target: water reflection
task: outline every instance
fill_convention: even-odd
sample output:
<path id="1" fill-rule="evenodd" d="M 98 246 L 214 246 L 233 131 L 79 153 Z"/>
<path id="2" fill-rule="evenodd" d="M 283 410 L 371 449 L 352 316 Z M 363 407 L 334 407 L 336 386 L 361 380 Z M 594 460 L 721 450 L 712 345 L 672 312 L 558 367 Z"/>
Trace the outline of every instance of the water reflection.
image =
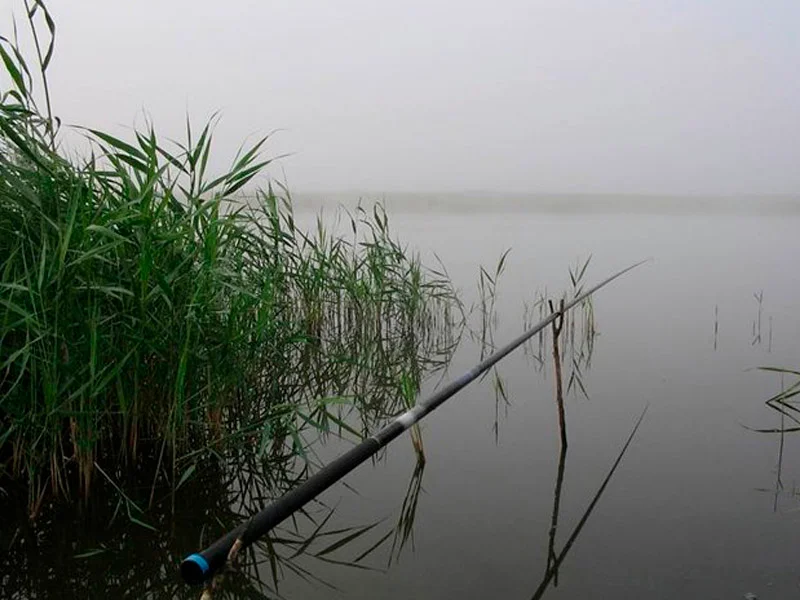
<path id="1" fill-rule="evenodd" d="M 780 423 L 779 446 L 777 463 L 775 487 L 773 502 L 773 512 L 777 512 L 778 508 L 778 499 L 780 494 L 784 488 L 782 480 L 783 456 L 785 437 L 785 415 L 781 414 L 780 417 Z"/>
<path id="2" fill-rule="evenodd" d="M 414 525 L 422 487 L 422 483 L 426 462 L 422 460 L 418 460 L 412 473 L 393 534 L 393 539 L 388 561 L 388 565 L 398 561 L 406 544 L 410 542 L 412 553 L 414 549 Z"/>
<path id="3" fill-rule="evenodd" d="M 176 566 L 187 553 L 205 545 L 302 481 L 323 461 L 316 456 L 319 446 L 332 438 L 359 439 L 406 409 L 424 381 L 443 375 L 463 330 L 446 315 L 441 322 L 404 330 L 384 326 L 380 336 L 358 338 L 358 353 L 339 347 L 353 336 L 324 338 L 323 352 L 308 352 L 298 359 L 305 367 L 280 374 L 280 388 L 321 398 L 299 406 L 282 399 L 269 404 L 266 418 L 231 414 L 228 418 L 241 420 L 234 439 L 165 461 L 159 439 L 143 439 L 139 445 L 139 460 L 133 469 L 104 470 L 88 503 L 48 501 L 33 521 L 27 511 L 27 490 L 13 484 L 0 494 L 0 597 L 14 600 L 61 597 L 197 598 L 201 592 L 187 588 L 177 576 Z M 412 538 L 425 461 L 419 430 L 412 439 L 421 459 L 413 474 L 397 527 L 375 522 L 333 527 L 335 508 L 317 501 L 242 553 L 235 568 L 227 571 L 215 590 L 215 598 L 262 598 L 280 593 L 280 581 L 289 574 L 327 586 L 316 574 L 319 562 L 369 570 L 373 555 L 392 539 L 391 555 L 397 559 Z M 176 487 L 165 485 L 169 468 L 180 475 Z M 339 356 L 362 356 L 360 364 L 335 360 Z"/>
<path id="4" fill-rule="evenodd" d="M 555 549 L 556 537 L 560 507 L 561 493 L 563 483 L 568 443 L 566 429 L 566 419 L 564 407 L 561 362 L 561 354 L 559 348 L 559 339 L 563 330 L 565 314 L 564 309 L 564 299 L 560 303 L 558 312 L 555 311 L 553 303 L 549 302 L 550 312 L 556 314 L 551 326 L 552 336 L 555 398 L 558 412 L 558 422 L 560 437 L 560 449 L 554 494 L 553 507 L 551 515 L 551 524 L 549 534 L 547 561 L 545 576 L 553 569 L 554 586 L 558 585 L 557 555 Z"/>
<path id="5" fill-rule="evenodd" d="M 189 588 L 178 578 L 175 568 L 189 548 L 202 547 L 221 531 L 230 529 L 277 496 L 276 487 L 287 489 L 304 477 L 305 467 L 274 464 L 268 470 L 253 461 L 251 453 L 244 452 L 221 468 L 217 461 L 204 465 L 199 476 L 188 480 L 176 494 L 177 513 L 172 517 L 169 497 L 160 498 L 142 526 L 134 526 L 124 517 L 112 495 L 107 495 L 105 504 L 95 497 L 90 509 L 68 504 L 44 513 L 43 518 L 32 523 L 23 512 L 24 503 L 15 502 L 12 494 L 3 504 L 4 517 L 0 526 L 4 566 L 0 578 L 0 598 L 18 599 L 98 597 L 102 595 L 117 598 L 199 598 L 201 591 Z M 214 583 L 214 598 L 262 598 L 280 594 L 280 581 L 290 574 L 326 587 L 331 585 L 316 574 L 315 561 L 369 570 L 379 549 L 391 542 L 388 563 L 396 562 L 408 545 L 413 550 L 414 522 L 421 492 L 425 462 L 417 461 L 396 524 L 388 526 L 383 520 L 343 527 L 333 525 L 336 508 L 318 501 L 238 555 L 237 564 Z"/>
<path id="6" fill-rule="evenodd" d="M 551 523 L 549 533 L 548 543 L 547 562 L 545 570 L 545 579 L 552 572 L 553 583 L 557 588 L 558 582 L 558 556 L 556 552 L 556 536 L 558 525 L 561 501 L 561 494 L 565 471 L 567 452 L 567 445 L 562 445 L 560 449 L 555 488 L 553 496 L 553 509 L 551 515 Z"/>
<path id="7" fill-rule="evenodd" d="M 544 596 L 551 582 L 556 584 L 559 568 L 566 558 L 607 487 L 633 440 L 647 412 L 646 407 L 639 417 L 616 459 L 609 470 L 606 476 L 562 548 L 561 552 L 555 553 L 554 544 L 548 546 L 548 565 L 544 576 L 532 596 L 532 600 L 537 600 Z M 566 456 L 566 448 L 562 447 L 560 466 L 557 478 L 554 504 L 553 521 L 557 522 L 560 503 L 561 488 L 559 482 L 559 478 L 563 479 L 563 466 Z M 551 538 L 555 538 L 555 530 L 551 534 Z"/>
<path id="8" fill-rule="evenodd" d="M 559 350 L 559 342 L 563 329 L 565 314 L 563 309 L 564 301 L 562 300 L 557 312 L 553 303 L 549 302 L 550 311 L 557 315 L 552 324 L 552 338 L 555 398 L 558 409 L 558 424 L 560 436 L 560 449 L 553 496 L 553 506 L 551 515 L 547 549 L 547 561 L 544 575 L 533 596 L 533 600 L 543 597 L 552 581 L 553 588 L 558 586 L 559 568 L 577 539 L 595 506 L 604 492 L 615 471 L 633 439 L 643 419 L 647 409 L 643 411 L 621 451 L 589 505 L 564 545 L 561 551 L 557 552 L 556 545 L 563 485 L 565 474 L 568 445 L 562 381 L 561 354 Z M 570 344 L 574 348 L 574 337 Z M 593 327 L 587 331 L 595 331 Z M 574 335 L 573 329 L 570 336 Z"/>
<path id="9" fill-rule="evenodd" d="M 759 370 L 777 373 L 780 380 L 780 392 L 774 395 L 765 401 L 765 406 L 778 413 L 779 419 L 779 426 L 774 428 L 754 428 L 745 426 L 745 428 L 757 433 L 768 434 L 774 434 L 778 435 L 775 475 L 775 482 L 772 489 L 758 488 L 756 490 L 771 494 L 773 498 L 773 512 L 778 512 L 781 498 L 786 497 L 792 500 L 797 500 L 798 495 L 795 489 L 787 490 L 784 486 L 783 477 L 785 437 L 787 433 L 800 433 L 800 409 L 797 404 L 796 396 L 800 395 L 800 372 L 781 368 L 763 367 Z M 787 388 L 785 382 L 786 376 L 792 376 L 797 379 Z M 791 421 L 792 425 L 787 426 L 787 420 Z"/>

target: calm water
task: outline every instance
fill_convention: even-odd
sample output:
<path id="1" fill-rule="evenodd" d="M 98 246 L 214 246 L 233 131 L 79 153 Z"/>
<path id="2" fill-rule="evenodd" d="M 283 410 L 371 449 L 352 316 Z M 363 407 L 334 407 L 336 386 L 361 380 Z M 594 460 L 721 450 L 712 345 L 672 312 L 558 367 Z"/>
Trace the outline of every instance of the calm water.
<path id="1" fill-rule="evenodd" d="M 494 338 L 500 343 L 522 332 L 524 309 L 545 288 L 557 294 L 569 287 L 567 267 L 592 254 L 587 281 L 594 282 L 642 257 L 654 260 L 601 291 L 594 302 L 598 332 L 590 366 L 583 368 L 583 381 L 590 399 L 572 391 L 566 398 L 568 441 L 556 542 L 559 551 L 606 474 L 643 407 L 650 405 L 646 419 L 614 478 L 560 570 L 558 584 L 546 598 L 741 598 L 748 592 L 763 598 L 795 598 L 800 592 L 800 567 L 796 553 L 800 524 L 800 496 L 793 492 L 800 473 L 800 434 L 786 435 L 779 481 L 779 436 L 752 432 L 744 427 L 777 427 L 781 418 L 763 402 L 782 387 L 779 375 L 752 370 L 761 365 L 798 366 L 800 351 L 799 217 L 715 215 L 559 215 L 517 212 L 506 214 L 397 214 L 390 218 L 396 233 L 429 260 L 435 250 L 469 301 L 474 300 L 479 264 L 492 267 L 504 249 L 511 247 L 506 271 L 498 283 L 498 322 Z M 408 435 L 396 440 L 381 459 L 359 469 L 320 499 L 336 510 L 324 529 L 377 525 L 350 542 L 326 552 L 337 537 L 313 542 L 320 556 L 297 561 L 307 574 L 280 567 L 279 592 L 286 598 L 530 598 L 545 573 L 559 454 L 557 419 L 549 354 L 544 368 L 521 349 L 502 362 L 498 371 L 509 401 L 498 403 L 494 376 L 468 388 L 424 421 L 423 435 L 427 464 L 415 477 L 415 457 Z M 70 529 L 50 535 L 49 549 L 7 556 L 0 580 L 0 596 L 41 597 L 102 597 L 108 588 L 117 596 L 200 597 L 177 583 L 170 560 L 194 550 L 204 519 L 199 496 L 182 495 L 176 500 L 184 511 L 179 524 L 151 519 L 175 535 L 157 537 L 144 528 L 123 524 L 110 534 L 101 515 L 80 535 Z M 408 489 L 421 484 L 409 542 L 389 552 Z M 455 377 L 479 360 L 480 346 L 465 336 L 445 378 Z M 387 541 L 354 568 L 334 563 L 352 561 L 388 534 Z M 323 461 L 342 450 L 342 443 L 319 448 Z M 274 586 L 269 562 L 260 568 L 265 583 Z M 756 329 L 760 305 L 753 295 L 762 291 L 760 340 Z M 315 527 L 306 521 L 298 527 L 309 534 Z M 100 547 L 96 557 L 74 557 Z M 222 531 L 208 522 L 211 537 Z M 191 493 L 214 495 L 214 489 Z"/>

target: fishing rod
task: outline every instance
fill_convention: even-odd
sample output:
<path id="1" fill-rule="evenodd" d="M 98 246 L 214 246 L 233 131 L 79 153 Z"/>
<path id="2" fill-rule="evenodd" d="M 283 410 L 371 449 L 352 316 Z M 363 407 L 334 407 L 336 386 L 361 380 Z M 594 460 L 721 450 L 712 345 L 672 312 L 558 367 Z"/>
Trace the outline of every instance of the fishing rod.
<path id="1" fill-rule="evenodd" d="M 555 312 L 459 377 L 399 416 L 371 437 L 365 439 L 257 513 L 244 523 L 224 535 L 204 550 L 186 557 L 180 565 L 180 574 L 187 584 L 200 584 L 210 579 L 243 548 L 247 547 L 369 458 L 473 381 L 525 342 L 547 326 L 560 315 L 582 302 L 600 289 L 646 261 L 640 261 L 614 274 L 560 307 L 559 311 Z"/>

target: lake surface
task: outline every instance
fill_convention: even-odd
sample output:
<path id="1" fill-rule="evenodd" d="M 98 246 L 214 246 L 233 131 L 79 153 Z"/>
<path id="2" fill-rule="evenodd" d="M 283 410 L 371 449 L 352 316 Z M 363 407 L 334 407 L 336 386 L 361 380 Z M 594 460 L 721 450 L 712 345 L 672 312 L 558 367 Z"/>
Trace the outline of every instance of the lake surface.
<path id="1" fill-rule="evenodd" d="M 695 214 L 558 214 L 516 210 L 508 213 L 390 213 L 390 226 L 430 264 L 436 251 L 469 304 L 475 301 L 479 264 L 491 271 L 507 247 L 506 269 L 497 282 L 497 322 L 493 337 L 499 345 L 523 332 L 526 311 L 546 289 L 553 298 L 570 289 L 568 268 L 592 255 L 585 279 L 589 285 L 640 259 L 653 259 L 599 292 L 593 303 L 597 328 L 590 364 L 581 366 L 587 397 L 575 386 L 565 398 L 568 440 L 554 549 L 559 552 L 605 477 L 643 408 L 650 407 L 637 436 L 559 571 L 557 587 L 549 587 L 546 598 L 741 598 L 750 592 L 763 599 L 796 597 L 800 591 L 800 565 L 796 554 L 800 523 L 800 433 L 784 435 L 780 473 L 781 436 L 747 429 L 780 427 L 781 418 L 763 402 L 782 388 L 781 375 L 755 370 L 762 365 L 800 367 L 800 217 L 791 215 Z M 495 373 L 467 388 L 425 419 L 421 428 L 427 462 L 420 474 L 408 434 L 396 440 L 378 460 L 357 470 L 319 499 L 334 510 L 324 529 L 376 526 L 333 550 L 334 536 L 314 542 L 320 556 L 299 563 L 307 572 L 279 566 L 279 595 L 288 598 L 530 598 L 545 575 L 560 449 L 550 351 L 541 366 L 528 348 L 503 359 Z M 187 535 L 157 536 L 145 528 L 118 523 L 112 540 L 102 518 L 79 534 L 68 528 L 52 534 L 52 549 L 3 559 L 0 597 L 97 597 L 130 595 L 134 580 L 154 581 L 135 597 L 200 597 L 197 590 L 187 591 L 164 561 L 194 551 L 203 525 L 211 538 L 223 531 L 193 512 L 193 497 L 177 496 L 183 526 L 177 527 L 167 518 L 151 517 L 158 529 L 190 531 Z M 480 344 L 466 333 L 446 373 L 426 382 L 426 392 L 466 371 L 480 359 Z M 413 523 L 406 517 L 407 543 L 391 534 L 410 505 L 403 500 L 418 486 Z M 333 441 L 319 449 L 320 460 L 326 461 L 348 446 Z M 267 560 L 259 568 L 265 584 L 274 588 L 273 568 Z M 358 563 L 362 568 L 346 566 L 387 535 L 385 542 Z M 314 524 L 298 523 L 301 533 L 313 533 Z M 498 377 L 508 400 L 498 397 Z"/>

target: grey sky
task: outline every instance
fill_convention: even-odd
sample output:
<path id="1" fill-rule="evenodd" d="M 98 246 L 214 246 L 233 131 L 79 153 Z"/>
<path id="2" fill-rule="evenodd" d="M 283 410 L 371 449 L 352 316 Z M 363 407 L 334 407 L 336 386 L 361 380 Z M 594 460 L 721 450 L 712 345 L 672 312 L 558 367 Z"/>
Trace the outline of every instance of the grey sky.
<path id="1" fill-rule="evenodd" d="M 798 1 L 622 1 L 569 0 L 488 2 L 349 1 L 221 2 L 217 0 L 79 0 L 49 3 L 58 23 L 58 46 L 51 74 L 55 105 L 63 120 L 122 132 L 147 110 L 164 133 L 177 134 L 188 110 L 198 125 L 214 110 L 221 109 L 217 151 L 228 157 L 246 136 L 282 128 L 268 152 L 295 154 L 281 162 L 292 188 L 303 190 L 440 191 L 503 190 L 520 192 L 797 193 L 800 189 L 800 11 Z M 17 0 L 1 0 L 5 15 L 19 8 Z"/>

